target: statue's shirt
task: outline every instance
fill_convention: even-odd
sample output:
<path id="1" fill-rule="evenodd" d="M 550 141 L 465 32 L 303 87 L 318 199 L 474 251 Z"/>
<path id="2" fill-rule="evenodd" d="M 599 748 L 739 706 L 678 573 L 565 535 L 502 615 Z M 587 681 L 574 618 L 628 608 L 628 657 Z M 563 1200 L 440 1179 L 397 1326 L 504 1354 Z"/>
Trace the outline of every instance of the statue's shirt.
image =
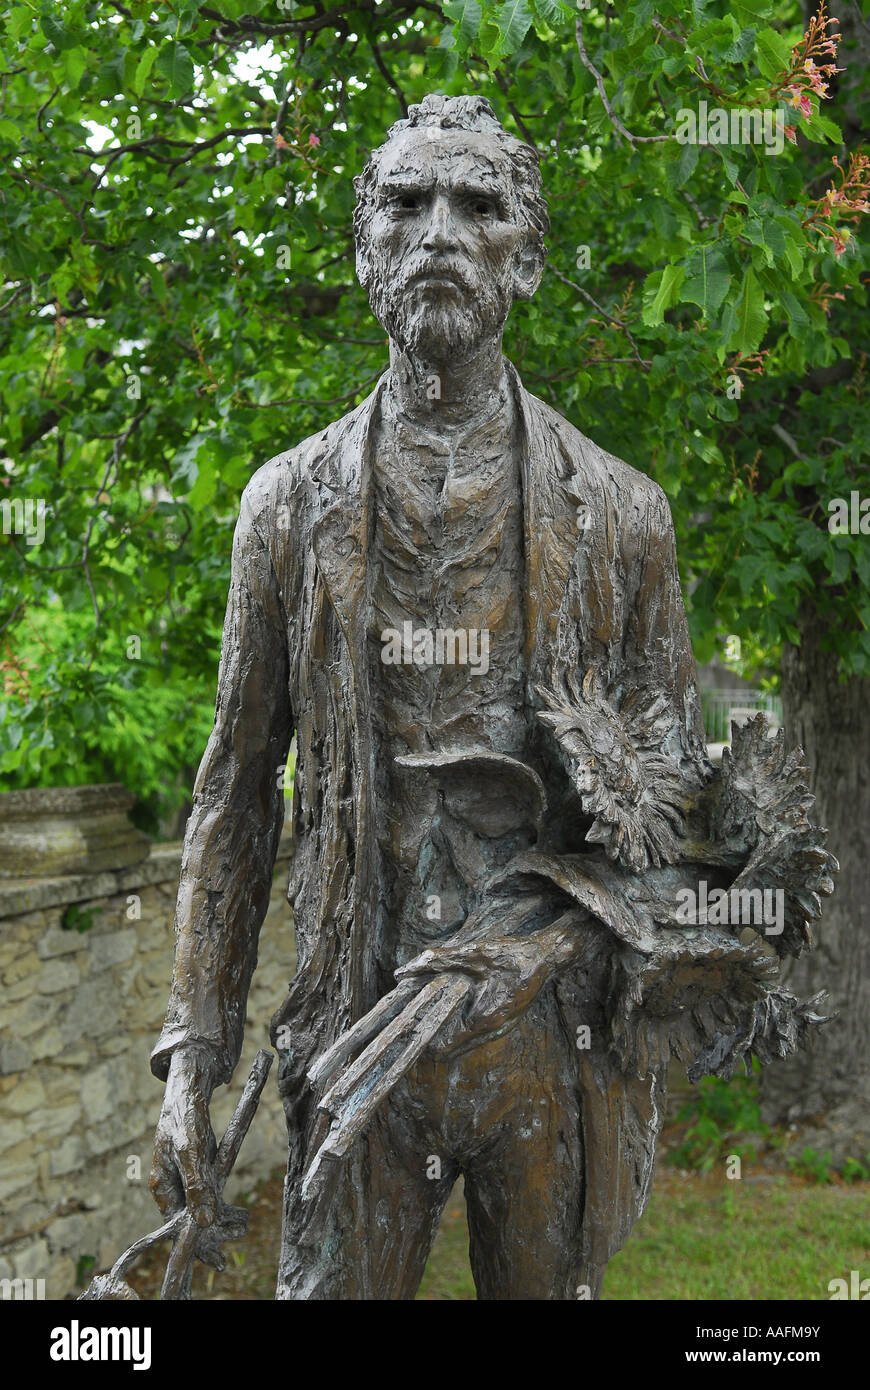
<path id="1" fill-rule="evenodd" d="M 378 831 L 390 886 L 391 956 L 406 960 L 427 942 L 455 931 L 475 904 L 486 877 L 531 837 L 525 824 L 512 824 L 503 781 L 490 778 L 480 764 L 428 771 L 400 766 L 395 759 L 410 755 L 499 753 L 523 759 L 526 740 L 523 508 L 516 420 L 507 390 L 491 414 L 468 429 L 435 433 L 402 415 L 387 394 L 375 442 L 373 543 L 370 548 L 372 615 L 369 644 L 374 723 L 384 818 Z"/>

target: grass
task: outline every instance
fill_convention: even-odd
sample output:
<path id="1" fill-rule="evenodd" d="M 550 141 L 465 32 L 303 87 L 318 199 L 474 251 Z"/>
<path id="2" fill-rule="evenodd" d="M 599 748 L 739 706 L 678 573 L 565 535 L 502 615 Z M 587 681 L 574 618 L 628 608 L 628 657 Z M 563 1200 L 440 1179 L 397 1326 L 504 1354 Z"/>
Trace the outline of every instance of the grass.
<path id="1" fill-rule="evenodd" d="M 603 1300 L 829 1300 L 828 1281 L 858 1269 L 862 1278 L 870 1277 L 870 1183 L 813 1185 L 788 1174 L 769 1174 L 732 1181 L 662 1167 L 658 1172 L 650 1205 L 624 1249 L 611 1260 L 604 1283 Z M 281 1178 L 275 1176 L 248 1197 L 252 1223 L 248 1237 L 236 1247 L 228 1247 L 228 1269 L 217 1275 L 197 1265 L 193 1298 L 233 1300 L 273 1299 L 280 1227 Z M 418 1295 L 420 1300 L 469 1301 L 476 1297 L 468 1259 L 464 1199 L 458 1186 L 449 1201 Z M 157 1298 L 165 1253 L 143 1261 L 129 1279 L 143 1298 Z"/>
<path id="2" fill-rule="evenodd" d="M 870 1277 L 870 1183 L 832 1179 L 821 1185 L 800 1172 L 788 1171 L 778 1154 L 769 1151 L 761 1163 L 743 1161 L 743 1178 L 727 1181 L 722 1164 L 706 1175 L 667 1165 L 661 1152 L 650 1206 L 622 1251 L 609 1264 L 603 1290 L 604 1300 L 678 1301 L 763 1300 L 829 1300 L 829 1281 L 859 1270 L 861 1279 Z M 245 1200 L 251 1211 L 250 1232 L 243 1242 L 227 1248 L 228 1266 L 220 1275 L 197 1265 L 192 1296 L 199 1299 L 273 1299 L 280 1233 L 281 1175 L 260 1184 Z M 450 1198 L 417 1298 L 432 1301 L 471 1301 L 476 1298 L 468 1258 L 464 1198 L 459 1184 Z M 129 1279 L 143 1298 L 157 1298 L 166 1256 L 165 1249 L 144 1260 Z"/>
<path id="3" fill-rule="evenodd" d="M 609 1263 L 602 1296 L 604 1300 L 648 1301 L 830 1299 L 828 1282 L 855 1269 L 870 1278 L 870 1185 L 812 1187 L 781 1174 L 732 1181 L 660 1169 L 649 1208 L 626 1245 Z M 467 1255 L 467 1236 L 462 1198 L 456 1190 L 445 1215 L 418 1298 L 444 1300 L 472 1300 L 475 1296 Z"/>

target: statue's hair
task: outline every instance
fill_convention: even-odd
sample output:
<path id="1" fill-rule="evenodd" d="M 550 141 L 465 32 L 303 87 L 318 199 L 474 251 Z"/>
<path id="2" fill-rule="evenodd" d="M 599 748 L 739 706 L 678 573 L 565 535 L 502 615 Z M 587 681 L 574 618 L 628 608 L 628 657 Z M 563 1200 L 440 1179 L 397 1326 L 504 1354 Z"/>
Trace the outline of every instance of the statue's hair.
<path id="1" fill-rule="evenodd" d="M 427 127 L 483 133 L 494 138 L 509 161 L 515 196 L 527 225 L 530 239 L 534 243 L 542 262 L 546 254 L 544 239 L 550 226 L 546 201 L 542 194 L 538 154 L 533 147 L 511 135 L 500 123 L 489 101 L 481 96 L 448 96 L 429 94 L 420 103 L 410 107 L 407 118 L 394 123 L 389 129 L 384 144 L 374 150 L 361 174 L 353 180 L 357 198 L 353 222 L 357 248 L 364 242 L 382 158 L 392 139 L 406 130 Z"/>

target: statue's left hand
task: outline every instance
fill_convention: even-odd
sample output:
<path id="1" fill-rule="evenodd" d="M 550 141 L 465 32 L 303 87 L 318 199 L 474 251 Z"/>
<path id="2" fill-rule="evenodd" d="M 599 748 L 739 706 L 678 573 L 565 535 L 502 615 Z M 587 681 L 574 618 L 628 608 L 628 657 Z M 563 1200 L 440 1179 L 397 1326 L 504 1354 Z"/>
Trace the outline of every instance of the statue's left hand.
<path id="1" fill-rule="evenodd" d="M 395 972 L 398 981 L 417 976 L 423 984 L 427 978 L 454 971 L 466 976 L 472 985 L 468 1001 L 429 1045 L 430 1053 L 443 1057 L 483 1041 L 489 1035 L 505 1030 L 516 1022 L 552 976 L 577 958 L 584 944 L 583 913 L 573 909 L 552 924 L 525 937 L 491 937 L 480 941 L 429 948 Z"/>

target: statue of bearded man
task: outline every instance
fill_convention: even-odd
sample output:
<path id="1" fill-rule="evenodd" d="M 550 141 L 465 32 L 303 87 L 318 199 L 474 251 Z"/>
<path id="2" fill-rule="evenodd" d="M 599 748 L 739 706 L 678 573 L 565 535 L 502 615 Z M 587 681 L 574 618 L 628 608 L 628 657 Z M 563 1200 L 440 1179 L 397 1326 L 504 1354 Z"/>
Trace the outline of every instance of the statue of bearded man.
<path id="1" fill-rule="evenodd" d="M 756 725 L 735 733 L 732 755 L 715 775 L 707 757 L 668 504 L 652 479 L 603 451 L 526 390 L 501 348 L 511 303 L 534 296 L 542 275 L 548 219 L 535 151 L 503 130 L 486 99 L 431 95 L 395 124 L 356 182 L 357 273 L 390 340 L 390 365 L 369 398 L 342 419 L 261 467 L 245 489 L 235 537 L 215 725 L 196 783 L 177 904 L 177 946 L 171 1000 L 151 1067 L 167 1083 L 151 1185 L 165 1213 L 186 1205 L 205 1227 L 218 1218 L 209 1099 L 235 1069 L 284 809 L 277 773 L 297 736 L 293 815 L 296 846 L 290 886 L 298 954 L 297 974 L 271 1025 L 290 1140 L 277 1297 L 289 1299 L 409 1299 L 415 1295 L 448 1193 L 463 1175 L 474 1278 L 481 1299 L 597 1298 L 607 1260 L 625 1241 L 649 1194 L 670 1058 L 724 1076 L 752 1053 L 766 1060 L 794 1049 L 819 1018 L 775 983 L 776 955 L 803 950 L 834 864 L 811 823 L 799 759 Z"/>

